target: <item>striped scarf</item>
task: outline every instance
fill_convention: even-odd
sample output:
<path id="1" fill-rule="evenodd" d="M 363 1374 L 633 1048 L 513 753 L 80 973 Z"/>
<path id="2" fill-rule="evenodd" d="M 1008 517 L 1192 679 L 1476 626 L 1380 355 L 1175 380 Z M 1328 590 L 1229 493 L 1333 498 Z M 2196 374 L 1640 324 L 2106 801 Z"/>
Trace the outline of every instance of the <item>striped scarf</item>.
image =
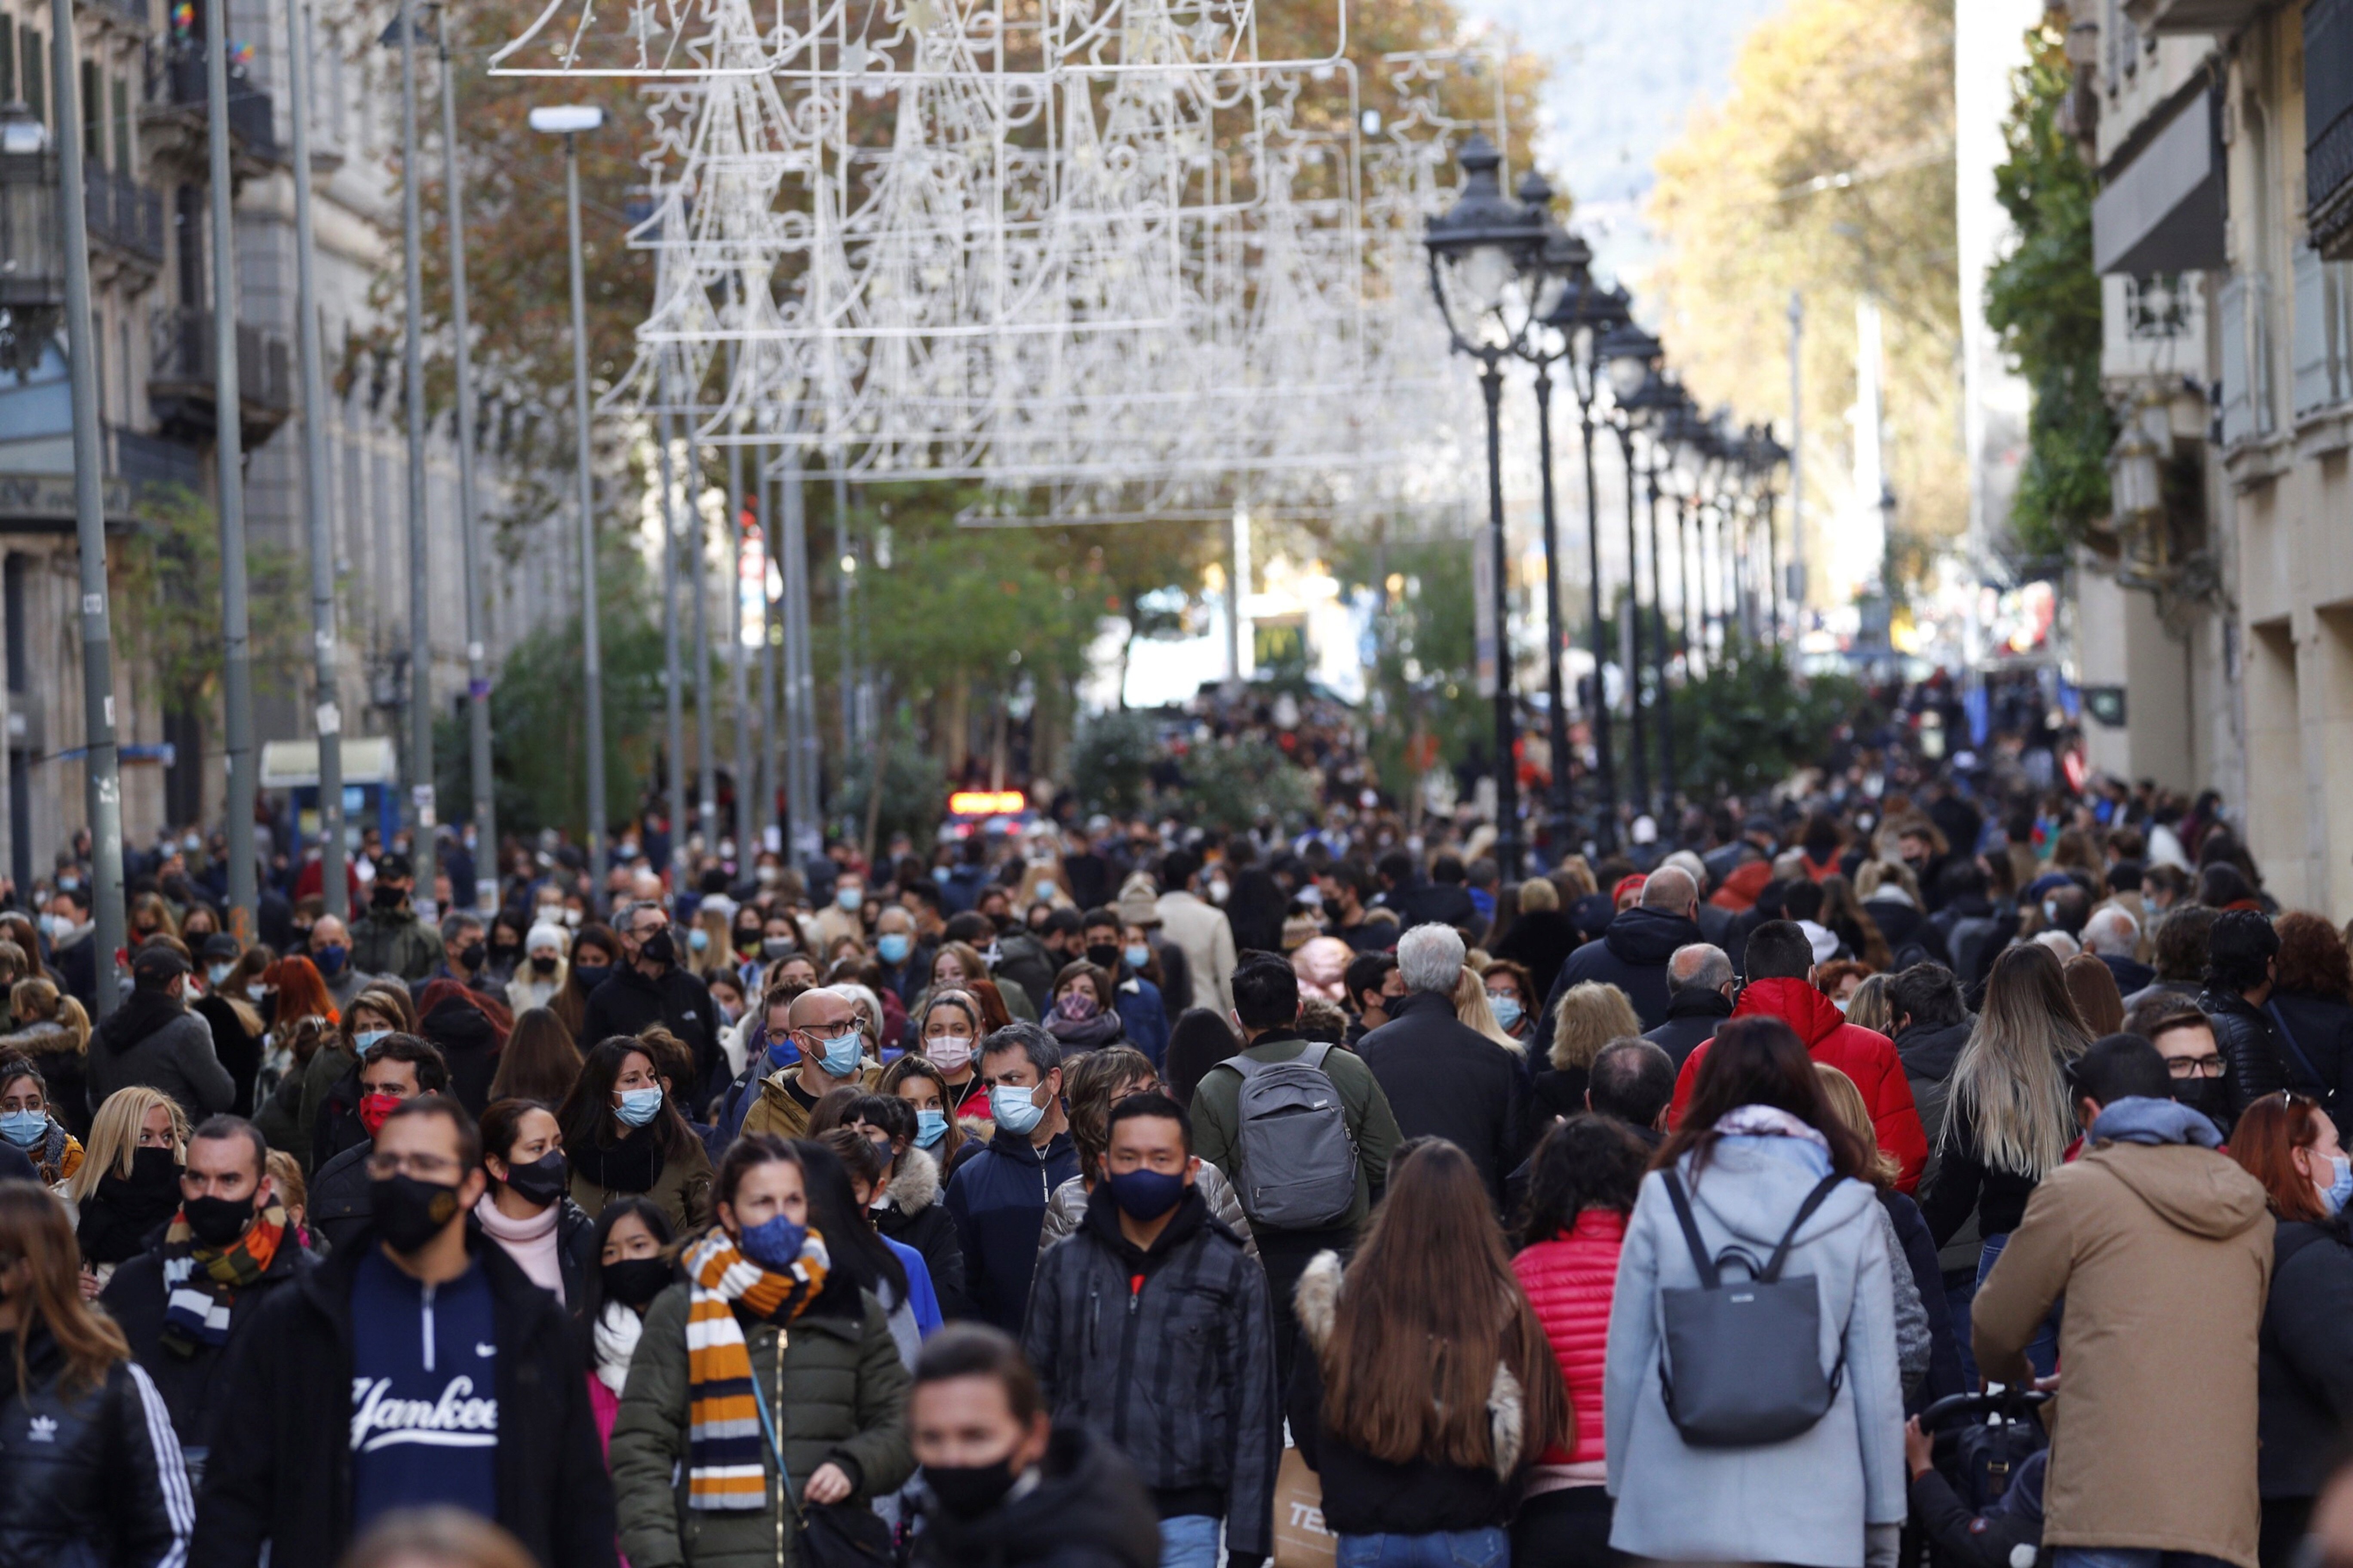
<path id="1" fill-rule="evenodd" d="M 283 1207 L 274 1200 L 233 1244 L 218 1250 L 197 1243 L 183 1212 L 175 1212 L 164 1236 L 163 1279 L 166 1289 L 165 1321 L 159 1337 L 164 1346 L 183 1357 L 194 1355 L 200 1346 L 224 1344 L 228 1336 L 232 1309 L 238 1291 L 256 1283 L 267 1272 L 285 1234 L 288 1219 Z"/>
<path id="2" fill-rule="evenodd" d="M 688 1321 L 690 1508 L 707 1510 L 757 1510 L 765 1507 L 762 1432 L 749 1353 L 737 1308 L 758 1321 L 782 1324 L 797 1316 L 823 1288 L 830 1262 L 821 1237 L 811 1230 L 789 1274 L 772 1273 L 746 1258 L 724 1231 L 716 1229 L 689 1248 L 683 1259 L 691 1286 Z"/>

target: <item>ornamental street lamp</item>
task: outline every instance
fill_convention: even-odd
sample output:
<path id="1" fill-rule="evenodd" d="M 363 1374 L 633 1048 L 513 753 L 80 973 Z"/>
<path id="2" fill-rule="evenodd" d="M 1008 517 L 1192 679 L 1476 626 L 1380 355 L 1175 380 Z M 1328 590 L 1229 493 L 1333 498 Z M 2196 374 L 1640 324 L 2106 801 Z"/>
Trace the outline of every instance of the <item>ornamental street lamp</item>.
<path id="1" fill-rule="evenodd" d="M 1640 583 L 1641 552 L 1637 530 L 1637 508 L 1642 485 L 1635 457 L 1635 437 L 1651 414 L 1641 399 L 1663 351 L 1659 340 L 1628 319 L 1595 344 L 1594 355 L 1605 367 L 1617 413 L 1611 423 L 1619 437 L 1626 481 L 1626 531 L 1628 563 L 1628 616 L 1629 658 L 1627 675 L 1633 800 L 1639 811 L 1652 810 L 1643 713 L 1643 637 Z M 1654 605 L 1660 588 L 1653 561 L 1652 595 Z M 1664 700 L 1662 681 L 1658 700 Z"/>
<path id="2" fill-rule="evenodd" d="M 1775 521 L 1777 498 L 1773 483 L 1775 472 L 1788 461 L 1790 451 L 1776 440 L 1767 423 L 1750 426 L 1744 446 L 1745 465 L 1755 479 L 1757 513 L 1762 526 L 1769 618 L 1767 643 L 1777 647 L 1781 639 L 1782 612 Z"/>
<path id="3" fill-rule="evenodd" d="M 1569 346 L 1563 358 L 1579 409 L 1588 517 L 1589 639 L 1594 665 L 1594 700 L 1591 714 L 1601 794 L 1596 830 L 1597 847 L 1604 854 L 1616 850 L 1619 800 L 1611 746 L 1604 672 L 1608 658 L 1599 553 L 1599 506 L 1593 459 L 1595 423 L 1592 407 L 1607 366 L 1598 348 L 1610 331 L 1629 320 L 1628 300 L 1622 289 L 1600 287 L 1587 269 L 1579 269 L 1561 289 L 1550 310 L 1540 318 L 1544 326 L 1561 334 Z"/>
<path id="4" fill-rule="evenodd" d="M 1522 867 L 1514 755 L 1515 723 L 1506 621 L 1507 561 L 1501 470 L 1500 418 L 1504 361 L 1526 332 L 1529 310 L 1524 290 L 1516 327 L 1504 319 L 1513 307 L 1513 285 L 1534 267 L 1547 237 L 1542 215 L 1504 195 L 1499 179 L 1500 153 L 1482 133 L 1473 133 L 1460 153 L 1465 181 L 1454 205 L 1430 223 L 1425 238 L 1432 292 L 1449 332 L 1451 351 L 1478 359 L 1486 410 L 1493 584 L 1497 863 L 1505 880 L 1518 879 Z"/>

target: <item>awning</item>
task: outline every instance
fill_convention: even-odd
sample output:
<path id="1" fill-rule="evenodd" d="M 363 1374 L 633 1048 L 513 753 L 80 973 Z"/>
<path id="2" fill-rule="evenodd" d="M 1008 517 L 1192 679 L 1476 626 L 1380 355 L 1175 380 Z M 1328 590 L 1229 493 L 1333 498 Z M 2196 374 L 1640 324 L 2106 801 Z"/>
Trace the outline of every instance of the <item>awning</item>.
<path id="1" fill-rule="evenodd" d="M 2227 213 L 2224 162 L 2216 121 L 2216 100 L 2202 81 L 2180 97 L 2163 121 L 2147 129 L 2105 173 L 2093 211 L 2094 263 L 2097 272 L 2137 275 L 2221 269 L 2225 265 L 2224 227 Z"/>

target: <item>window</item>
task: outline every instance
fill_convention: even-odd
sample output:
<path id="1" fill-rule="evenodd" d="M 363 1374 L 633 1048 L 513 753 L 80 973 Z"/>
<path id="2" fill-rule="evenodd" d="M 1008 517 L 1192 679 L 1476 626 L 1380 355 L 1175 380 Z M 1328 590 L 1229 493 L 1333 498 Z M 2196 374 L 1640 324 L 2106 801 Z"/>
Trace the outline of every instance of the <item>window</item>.
<path id="1" fill-rule="evenodd" d="M 128 83 L 124 78 L 117 77 L 111 81 L 111 105 L 116 173 L 127 179 L 133 176 L 133 146 Z"/>
<path id="2" fill-rule="evenodd" d="M 104 121 L 106 105 L 100 72 L 96 61 L 85 59 L 79 65 L 79 108 L 81 112 L 84 157 L 93 168 L 102 169 L 105 165 Z"/>
<path id="3" fill-rule="evenodd" d="M 28 663 L 26 631 L 26 555 L 9 552 L 0 569 L 0 615 L 5 615 L 5 689 L 12 694 L 24 694 L 27 689 Z"/>
<path id="4" fill-rule="evenodd" d="M 16 42 L 15 30 L 0 17 L 0 101 L 12 101 L 17 100 Z"/>
<path id="5" fill-rule="evenodd" d="M 2221 441 L 2226 447 L 2272 434 L 2274 426 L 2266 312 L 2267 292 L 2263 275 L 2257 273 L 2233 276 L 2221 290 Z"/>
<path id="6" fill-rule="evenodd" d="M 2297 417 L 2353 400 L 2353 345 L 2348 345 L 2348 307 L 2353 307 L 2353 264 L 2324 261 L 2317 252 L 2299 241 L 2295 251 L 2294 349 L 2294 410 Z"/>
<path id="7" fill-rule="evenodd" d="M 42 47 L 42 33 L 28 26 L 19 27 L 19 51 L 22 57 L 24 100 L 35 117 L 46 121 L 47 118 L 46 89 L 47 82 L 47 63 Z"/>

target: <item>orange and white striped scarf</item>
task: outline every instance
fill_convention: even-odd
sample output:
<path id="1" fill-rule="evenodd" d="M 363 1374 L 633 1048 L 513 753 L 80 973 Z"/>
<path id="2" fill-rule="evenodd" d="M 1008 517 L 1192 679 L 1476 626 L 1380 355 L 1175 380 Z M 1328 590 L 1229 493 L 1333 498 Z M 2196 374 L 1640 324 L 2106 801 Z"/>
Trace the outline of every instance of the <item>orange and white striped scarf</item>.
<path id="1" fill-rule="evenodd" d="M 796 1262 L 786 1273 L 771 1272 L 747 1258 L 723 1230 L 715 1229 L 687 1250 L 684 1261 L 691 1287 L 686 1343 L 689 1354 L 689 1507 L 698 1510 L 757 1510 L 766 1505 L 762 1429 L 747 1344 L 737 1309 L 764 1322 L 789 1323 L 822 1289 L 830 1263 L 821 1236 L 810 1230 Z"/>

